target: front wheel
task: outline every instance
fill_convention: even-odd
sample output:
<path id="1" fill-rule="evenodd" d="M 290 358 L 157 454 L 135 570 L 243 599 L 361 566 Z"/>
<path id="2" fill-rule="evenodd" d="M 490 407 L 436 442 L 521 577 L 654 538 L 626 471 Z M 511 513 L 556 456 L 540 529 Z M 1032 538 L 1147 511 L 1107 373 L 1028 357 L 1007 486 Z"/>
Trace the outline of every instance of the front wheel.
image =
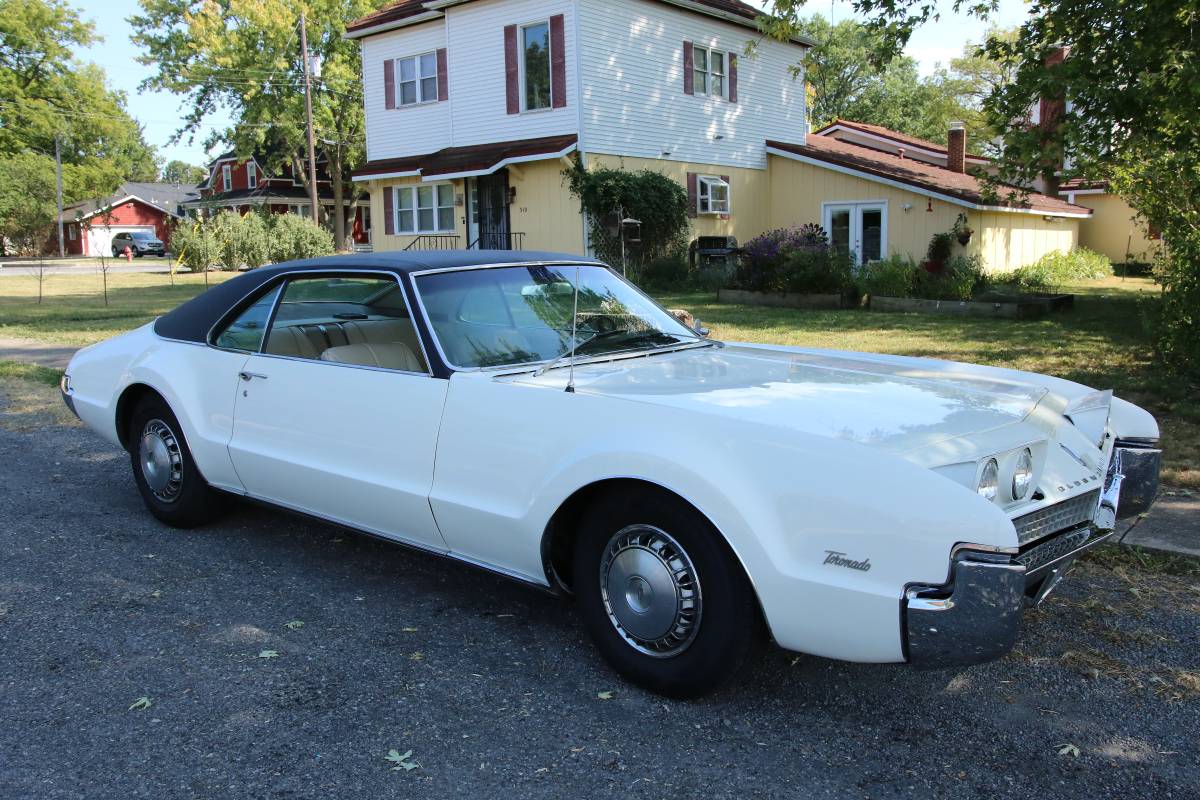
<path id="1" fill-rule="evenodd" d="M 638 491 L 629 496 L 603 499 L 592 506 L 582 524 L 574 558 L 574 590 L 588 630 L 605 659 L 626 678 L 654 692 L 677 698 L 694 698 L 715 690 L 738 672 L 761 639 L 762 626 L 756 599 L 743 569 L 718 531 L 697 511 L 676 498 L 653 491 Z"/>
<path id="2" fill-rule="evenodd" d="M 157 396 L 147 396 L 141 400 L 132 415 L 127 439 L 135 481 L 147 508 L 159 520 L 174 527 L 189 528 L 204 524 L 219 514 L 223 507 L 222 496 L 208 485 L 196 466 L 177 419 L 166 402 Z"/>

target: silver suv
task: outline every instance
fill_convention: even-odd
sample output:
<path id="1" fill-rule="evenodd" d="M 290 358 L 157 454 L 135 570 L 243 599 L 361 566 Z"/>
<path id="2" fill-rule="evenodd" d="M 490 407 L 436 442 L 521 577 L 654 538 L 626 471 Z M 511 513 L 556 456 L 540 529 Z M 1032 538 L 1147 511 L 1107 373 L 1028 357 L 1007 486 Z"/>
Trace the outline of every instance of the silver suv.
<path id="1" fill-rule="evenodd" d="M 140 231 L 118 233 L 114 235 L 111 242 L 113 257 L 122 257 L 127 247 L 134 256 L 140 256 L 148 254 L 153 254 L 161 256 L 165 255 L 165 247 L 163 242 L 152 234 Z"/>

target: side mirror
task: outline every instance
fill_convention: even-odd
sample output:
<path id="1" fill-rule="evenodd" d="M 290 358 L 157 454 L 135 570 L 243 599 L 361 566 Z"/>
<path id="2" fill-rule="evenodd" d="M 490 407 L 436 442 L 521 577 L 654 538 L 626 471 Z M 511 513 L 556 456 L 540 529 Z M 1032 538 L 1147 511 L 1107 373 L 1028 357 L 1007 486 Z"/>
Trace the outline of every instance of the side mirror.
<path id="1" fill-rule="evenodd" d="M 694 320 L 693 329 L 699 337 L 707 338 L 711 332 L 709 328 L 704 326 L 699 318 Z"/>

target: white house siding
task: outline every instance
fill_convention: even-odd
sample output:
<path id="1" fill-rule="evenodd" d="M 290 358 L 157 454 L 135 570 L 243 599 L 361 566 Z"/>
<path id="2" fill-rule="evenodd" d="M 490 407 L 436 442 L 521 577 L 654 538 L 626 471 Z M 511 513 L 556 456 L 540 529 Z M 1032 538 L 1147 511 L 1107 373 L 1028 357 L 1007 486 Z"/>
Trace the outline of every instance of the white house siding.
<path id="1" fill-rule="evenodd" d="M 392 109 L 386 109 L 384 70 L 384 60 L 407 57 L 446 47 L 444 22 L 438 20 L 380 35 L 368 37 L 362 41 L 362 57 L 364 77 L 364 96 L 366 119 L 366 145 L 368 161 L 429 153 L 449 145 L 450 102 L 438 102 Z M 455 77 L 452 63 L 449 68 L 451 81 Z M 450 99 L 454 96 L 452 82 Z"/>
<path id="2" fill-rule="evenodd" d="M 761 39 L 753 30 L 648 0 L 579 0 L 582 49 L 583 116 L 581 146 L 588 152 L 766 169 L 765 139 L 803 143 L 805 136 L 805 93 L 802 73 L 793 78 L 788 68 L 801 63 L 805 50 L 799 46 Z M 738 54 L 738 102 L 684 94 L 682 45 L 685 40 Z M 744 55 L 746 43 L 759 41 L 755 55 Z"/>
<path id="3" fill-rule="evenodd" d="M 456 146 L 570 134 L 578 131 L 578 104 L 575 52 L 575 3 L 570 0 L 482 0 L 447 9 L 446 27 L 448 32 L 449 94 L 453 117 L 451 136 Z M 506 113 L 506 90 L 504 48 L 504 28 L 508 25 L 519 25 L 541 21 L 559 13 L 564 16 L 567 107 L 511 115 Z"/>

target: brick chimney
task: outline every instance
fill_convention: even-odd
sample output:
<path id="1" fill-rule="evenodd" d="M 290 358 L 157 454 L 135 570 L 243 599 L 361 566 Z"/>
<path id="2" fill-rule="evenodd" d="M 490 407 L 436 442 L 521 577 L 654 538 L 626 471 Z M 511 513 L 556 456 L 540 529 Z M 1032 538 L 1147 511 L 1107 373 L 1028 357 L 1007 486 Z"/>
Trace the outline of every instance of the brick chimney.
<path id="1" fill-rule="evenodd" d="M 965 126 L 963 122 L 952 122 L 948 131 L 947 158 L 947 167 L 950 171 L 961 173 L 965 172 L 966 136 Z"/>

